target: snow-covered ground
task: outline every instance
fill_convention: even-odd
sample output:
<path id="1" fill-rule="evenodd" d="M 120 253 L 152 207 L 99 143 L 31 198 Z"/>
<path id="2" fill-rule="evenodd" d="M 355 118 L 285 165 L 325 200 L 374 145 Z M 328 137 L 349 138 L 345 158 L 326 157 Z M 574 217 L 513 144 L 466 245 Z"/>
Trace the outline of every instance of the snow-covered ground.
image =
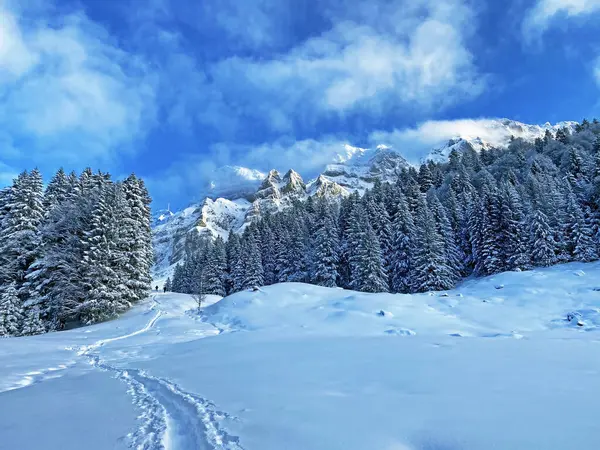
<path id="1" fill-rule="evenodd" d="M 118 320 L 86 328 L 41 336 L 0 340 L 0 449 L 162 449 L 332 450 L 587 449 L 600 449 L 600 357 L 600 263 L 570 265 L 468 281 L 449 292 L 414 295 L 365 294 L 298 284 L 284 284 L 236 294 L 205 308 L 201 318 L 190 312 L 195 303 L 189 296 L 159 293 Z"/>

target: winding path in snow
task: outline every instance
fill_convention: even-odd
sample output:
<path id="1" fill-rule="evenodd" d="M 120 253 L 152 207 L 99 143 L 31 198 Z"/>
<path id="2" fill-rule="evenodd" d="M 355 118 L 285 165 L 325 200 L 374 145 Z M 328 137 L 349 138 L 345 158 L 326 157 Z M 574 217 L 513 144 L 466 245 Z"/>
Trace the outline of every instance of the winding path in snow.
<path id="1" fill-rule="evenodd" d="M 143 328 L 121 336 L 100 340 L 90 345 L 78 348 L 77 355 L 86 358 L 91 365 L 101 370 L 113 373 L 116 377 L 127 384 L 129 393 L 140 412 L 138 418 L 141 422 L 139 428 L 128 436 L 132 442 L 132 447 L 138 450 L 243 450 L 238 437 L 230 435 L 220 427 L 220 421 L 225 418 L 232 418 L 227 414 L 216 410 L 215 406 L 205 399 L 184 391 L 168 380 L 153 377 L 141 370 L 118 368 L 103 362 L 95 351 L 106 344 L 134 337 L 153 329 L 164 313 L 159 310 Z M 159 303 L 154 300 L 151 310 Z"/>

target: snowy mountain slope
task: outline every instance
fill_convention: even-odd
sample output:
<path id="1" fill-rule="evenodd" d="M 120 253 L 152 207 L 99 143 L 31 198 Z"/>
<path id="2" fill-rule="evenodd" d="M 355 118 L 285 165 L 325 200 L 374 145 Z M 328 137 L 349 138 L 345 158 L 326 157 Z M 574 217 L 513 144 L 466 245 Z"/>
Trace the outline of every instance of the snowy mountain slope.
<path id="1" fill-rule="evenodd" d="M 196 233 L 217 236 L 227 239 L 230 230 L 239 230 L 243 225 L 251 205 L 249 201 L 245 199 L 230 200 L 222 198 L 213 200 L 207 197 L 201 205 L 193 205 L 171 216 L 153 227 L 153 241 L 155 256 L 154 278 L 162 280 L 171 275 L 174 265 L 185 257 L 186 238 L 191 233 Z"/>
<path id="2" fill-rule="evenodd" d="M 336 183 L 349 191 L 363 191 L 371 187 L 374 181 L 378 179 L 384 182 L 395 182 L 402 169 L 406 168 L 410 165 L 399 153 L 387 146 L 381 145 L 373 149 L 359 149 L 359 151 L 353 152 L 352 156 L 342 162 L 328 165 L 322 175 L 328 180 Z"/>
<path id="3" fill-rule="evenodd" d="M 222 449 L 396 450 L 461 449 L 561 450 L 599 448 L 596 418 L 600 412 L 600 361 L 597 357 L 600 327 L 600 263 L 575 263 L 527 272 L 506 273 L 467 282 L 456 289 L 443 293 L 408 295 L 369 294 L 297 284 L 274 285 L 256 292 L 241 292 L 206 307 L 201 320 L 188 311 L 196 306 L 190 296 L 158 293 L 117 320 L 85 328 L 38 336 L 0 340 L 0 405 L 11 414 L 0 414 L 1 448 L 27 450 L 80 449 L 132 448 L 155 450 Z M 30 430 L 35 419 L 36 433 Z"/>
<path id="4" fill-rule="evenodd" d="M 559 129 L 566 128 L 572 132 L 577 124 L 577 122 L 570 121 L 560 122 L 553 125 L 549 123 L 542 125 L 531 125 L 508 119 L 491 119 L 477 121 L 477 125 L 469 129 L 468 127 L 463 129 L 442 146 L 434 149 L 424 160 L 432 160 L 441 162 L 446 161 L 452 150 L 463 151 L 468 145 L 477 151 L 494 147 L 505 147 L 509 144 L 511 137 L 517 138 L 521 138 L 527 141 L 533 141 L 537 138 L 542 138 L 547 130 L 555 134 Z"/>

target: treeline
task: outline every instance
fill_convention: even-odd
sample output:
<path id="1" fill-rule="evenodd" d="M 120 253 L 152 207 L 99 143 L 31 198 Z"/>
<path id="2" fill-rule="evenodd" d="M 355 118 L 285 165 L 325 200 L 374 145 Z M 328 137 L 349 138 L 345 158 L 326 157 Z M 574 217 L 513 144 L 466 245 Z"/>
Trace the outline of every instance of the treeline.
<path id="1" fill-rule="evenodd" d="M 256 286 L 293 281 L 372 292 L 408 293 L 450 289 L 461 279 L 472 274 L 483 276 L 509 270 L 521 270 L 570 261 L 592 261 L 600 257 L 600 123 L 582 121 L 572 135 L 569 129 L 561 129 L 554 135 L 548 131 L 543 138 L 532 143 L 514 138 L 507 149 L 474 150 L 468 147 L 464 152 L 452 152 L 447 163 L 429 163 L 403 171 L 395 184 L 377 184 L 361 197 L 356 193 L 338 202 L 322 198 L 299 202 L 289 209 L 251 224 L 240 237 L 233 233 L 225 244 L 223 240 L 191 242 L 185 264 L 177 268 L 168 286 L 177 292 L 227 294 Z"/>
<path id="2" fill-rule="evenodd" d="M 70 324 L 89 324 L 112 318 L 146 296 L 151 284 L 150 272 L 153 262 L 150 222 L 150 198 L 142 180 L 132 175 L 122 182 L 112 182 L 109 174 L 86 170 L 78 176 L 59 170 L 44 190 L 41 173 L 37 169 L 19 175 L 10 187 L 0 191 L 0 336 L 30 335 L 61 329 Z"/>

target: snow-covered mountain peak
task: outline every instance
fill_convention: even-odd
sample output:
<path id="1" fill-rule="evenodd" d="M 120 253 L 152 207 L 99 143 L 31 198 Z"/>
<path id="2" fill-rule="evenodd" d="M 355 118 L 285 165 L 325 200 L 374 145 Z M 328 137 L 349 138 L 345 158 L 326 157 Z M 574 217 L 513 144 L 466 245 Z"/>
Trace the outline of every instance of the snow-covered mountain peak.
<path id="1" fill-rule="evenodd" d="M 277 198 L 281 197 L 280 189 L 282 181 L 279 172 L 276 170 L 271 170 L 266 177 L 262 182 L 258 190 L 254 195 L 255 199 Z"/>
<path id="2" fill-rule="evenodd" d="M 349 144 L 344 144 L 343 151 L 337 154 L 334 158 L 333 163 L 338 164 L 347 164 L 363 156 L 368 149 L 357 147 L 352 146 Z"/>
<path id="3" fill-rule="evenodd" d="M 402 155 L 389 146 L 379 145 L 372 152 L 368 154 L 369 158 L 367 165 L 371 167 L 372 170 L 380 170 L 384 166 L 393 167 L 407 167 L 408 163 Z"/>
<path id="4" fill-rule="evenodd" d="M 343 197 L 350 195 L 350 191 L 345 188 L 334 181 L 330 180 L 329 178 L 322 174 L 319 177 L 309 183 L 307 190 L 309 196 L 332 198 L 338 198 Z"/>
<path id="5" fill-rule="evenodd" d="M 283 176 L 283 186 L 282 190 L 284 194 L 293 194 L 300 195 L 305 194 L 306 190 L 306 185 L 301 175 L 292 169 L 291 169 Z"/>
<path id="6" fill-rule="evenodd" d="M 276 187 L 282 182 L 281 177 L 278 171 L 274 169 L 270 170 L 266 177 L 263 179 L 259 189 L 260 190 Z"/>
<path id="7" fill-rule="evenodd" d="M 322 174 L 328 179 L 349 191 L 357 190 L 362 191 L 371 187 L 375 179 L 383 181 L 394 182 L 402 169 L 408 167 L 408 163 L 402 155 L 389 146 L 384 145 L 380 145 L 371 149 L 362 149 L 363 151 L 355 154 L 355 157 L 344 163 L 328 164 Z"/>

